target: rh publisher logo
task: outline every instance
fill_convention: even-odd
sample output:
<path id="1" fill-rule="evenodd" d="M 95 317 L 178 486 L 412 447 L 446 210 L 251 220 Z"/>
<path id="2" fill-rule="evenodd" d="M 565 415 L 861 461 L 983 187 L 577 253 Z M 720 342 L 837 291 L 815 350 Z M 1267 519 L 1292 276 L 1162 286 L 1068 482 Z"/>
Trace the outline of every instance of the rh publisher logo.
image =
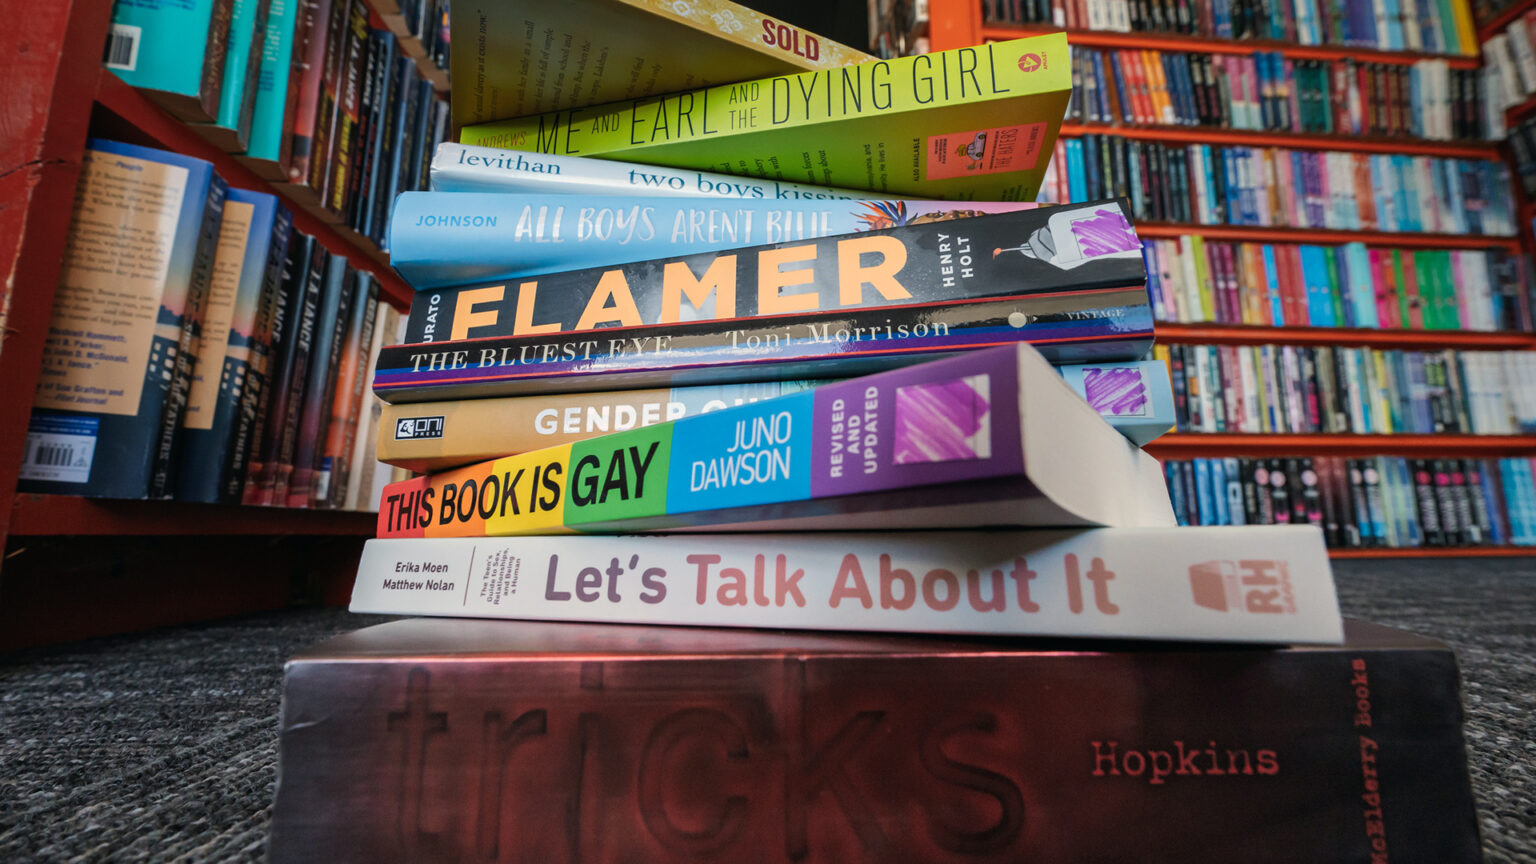
<path id="1" fill-rule="evenodd" d="M 397 440 L 416 439 L 438 439 L 443 437 L 445 421 L 443 416 L 413 418 L 401 418 L 397 423 L 395 436 Z"/>
<path id="2" fill-rule="evenodd" d="M 1191 566 L 1189 570 L 1194 602 L 1198 606 L 1222 612 L 1245 612 L 1259 614 L 1293 614 L 1297 611 L 1286 561 L 1258 560 L 1212 561 Z"/>

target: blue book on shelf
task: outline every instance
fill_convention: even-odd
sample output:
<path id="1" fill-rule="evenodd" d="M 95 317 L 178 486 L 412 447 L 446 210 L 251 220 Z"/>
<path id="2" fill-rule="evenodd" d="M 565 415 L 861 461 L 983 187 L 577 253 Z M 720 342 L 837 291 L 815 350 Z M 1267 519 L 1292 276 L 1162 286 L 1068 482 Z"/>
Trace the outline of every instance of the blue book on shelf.
<path id="1" fill-rule="evenodd" d="M 1471 491 L 1482 496 L 1489 519 L 1489 542 L 1496 547 L 1511 543 L 1507 530 L 1508 524 L 1505 518 L 1501 518 L 1498 502 L 1502 499 L 1497 490 L 1498 479 L 1487 461 L 1474 460 L 1477 489 Z"/>
<path id="2" fill-rule="evenodd" d="M 1261 248 L 1268 297 L 1272 322 L 1274 326 L 1288 326 L 1293 323 L 1285 320 L 1282 294 L 1274 248 L 1271 244 L 1263 244 Z"/>
<path id="3" fill-rule="evenodd" d="M 113 2 L 104 65 L 179 119 L 190 122 L 207 123 L 217 120 L 233 0 L 135 0 L 135 2 Z"/>
<path id="4" fill-rule="evenodd" d="M 1384 0 L 1385 16 L 1385 34 L 1387 42 L 1386 48 L 1390 51 L 1403 51 L 1406 47 L 1403 34 L 1401 8 L 1399 0 Z"/>
<path id="5" fill-rule="evenodd" d="M 1372 277 L 1369 251 L 1363 243 L 1349 243 L 1343 248 L 1349 261 L 1349 295 L 1354 314 L 1354 326 L 1372 329 L 1378 328 L 1379 324 L 1374 281 Z"/>
<path id="6" fill-rule="evenodd" d="M 1303 279 L 1307 301 L 1310 327 L 1328 327 L 1337 326 L 1333 313 L 1333 300 L 1328 277 L 1326 257 L 1324 250 L 1320 247 L 1312 245 L 1300 245 L 1298 250 L 1302 265 Z"/>
<path id="7" fill-rule="evenodd" d="M 1094 51 L 1090 54 L 1095 80 L 1094 92 L 1095 96 L 1094 113 L 1100 122 L 1110 122 L 1111 114 L 1108 96 L 1107 78 L 1103 51 Z"/>
<path id="8" fill-rule="evenodd" d="M 233 0 L 233 10 L 228 32 L 226 53 L 217 116 L 213 124 L 197 129 L 200 133 L 229 153 L 244 153 L 248 147 L 269 15 L 269 0 Z"/>
<path id="9" fill-rule="evenodd" d="M 270 0 L 253 103 L 253 108 L 248 141 L 244 161 L 267 180 L 286 180 L 286 165 L 290 136 L 285 133 L 285 118 L 299 7 L 303 4 L 297 0 Z"/>
<path id="10" fill-rule="evenodd" d="M 1060 203 L 1071 203 L 1089 200 L 1087 194 L 1087 183 L 1083 140 L 1074 138 L 1066 141 L 1068 193 L 1065 201 Z"/>
<path id="11" fill-rule="evenodd" d="M 1211 458 L 1209 471 L 1212 489 L 1211 497 L 1214 505 L 1214 524 L 1224 526 L 1233 524 L 1228 506 L 1227 479 L 1224 460 L 1220 458 Z"/>
<path id="12" fill-rule="evenodd" d="M 1187 527 L 1189 523 L 1189 511 L 1182 479 L 1180 462 L 1169 461 L 1164 464 L 1165 481 L 1168 487 L 1172 506 L 1178 525 Z"/>
<path id="13" fill-rule="evenodd" d="M 1135 117 L 1132 108 L 1132 100 L 1128 97 L 1129 91 L 1126 86 L 1124 76 L 1121 69 L 1121 64 L 1116 57 L 1105 61 L 1108 69 L 1113 75 L 1117 93 L 1121 94 L 1120 104 L 1121 108 L 1121 115 L 1114 120 L 1128 125 L 1135 123 Z"/>
<path id="14" fill-rule="evenodd" d="M 1220 202 L 1216 201 L 1216 173 L 1217 167 L 1214 163 L 1211 145 L 1199 144 L 1200 163 L 1205 181 L 1205 187 L 1208 191 L 1207 199 L 1202 214 L 1202 219 L 1212 223 L 1218 223 L 1222 221 L 1219 213 Z"/>
<path id="15" fill-rule="evenodd" d="M 227 190 L 210 163 L 180 154 L 93 138 L 87 142 L 79 180 L 79 200 L 90 204 L 74 214 L 69 233 L 69 249 L 61 271 L 18 479 L 18 491 L 128 499 L 169 498 L 174 489 L 174 442 L 185 408 L 199 326 L 214 269 L 214 258 Z"/>
<path id="16" fill-rule="evenodd" d="M 1195 475 L 1197 500 L 1198 524 L 1204 526 L 1216 524 L 1215 520 L 1216 514 L 1211 472 L 1208 458 L 1201 457 L 1192 460 Z"/>

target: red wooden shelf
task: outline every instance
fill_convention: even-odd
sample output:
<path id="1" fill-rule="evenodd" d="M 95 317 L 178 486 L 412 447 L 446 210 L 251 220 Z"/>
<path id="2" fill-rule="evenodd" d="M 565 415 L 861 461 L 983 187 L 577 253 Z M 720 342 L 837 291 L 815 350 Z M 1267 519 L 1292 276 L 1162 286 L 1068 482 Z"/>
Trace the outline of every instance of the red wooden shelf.
<path id="1" fill-rule="evenodd" d="M 1533 94 L 1520 103 L 1506 109 L 1505 113 L 1506 127 L 1513 127 L 1536 107 L 1536 94 Z"/>
<path id="2" fill-rule="evenodd" d="M 1536 8 L 1536 0 L 1517 0 L 1496 14 L 1485 23 L 1481 24 L 1477 27 L 1477 39 L 1480 44 L 1496 35 L 1514 20 L 1533 8 Z"/>
<path id="3" fill-rule="evenodd" d="M 1490 547 L 1426 547 L 1392 548 L 1387 547 L 1330 549 L 1328 555 L 1335 559 L 1363 559 L 1378 558 L 1393 559 L 1416 558 L 1483 557 L 1523 557 L 1536 555 L 1536 547 L 1510 546 L 1494 546 Z"/>
<path id="4" fill-rule="evenodd" d="M 1066 30 L 1069 44 L 1098 48 L 1173 51 L 1244 55 L 1260 51 L 1275 52 L 1292 59 L 1315 60 L 1335 60 L 1354 59 L 1366 62 L 1397 65 L 1409 65 L 1426 60 L 1444 60 L 1453 68 L 1474 69 L 1480 67 L 1480 57 L 1474 56 L 1386 51 L 1357 46 L 1309 45 L 1263 40 L 1236 40 L 1175 34 L 1138 33 Z M 996 22 L 982 22 L 980 33 L 984 40 L 1004 40 L 1053 32 L 1062 32 L 1062 28 L 1051 26 L 1009 25 Z"/>
<path id="5" fill-rule="evenodd" d="M 1159 323 L 1155 325 L 1156 340 L 1167 343 L 1188 344 L 1243 344 L 1342 345 L 1417 350 L 1433 350 L 1447 348 L 1478 349 L 1536 349 L 1536 334 L 1520 332 L 1489 332 L 1462 330 L 1413 330 L 1261 326 L 1253 325 Z"/>
<path id="6" fill-rule="evenodd" d="M 1169 433 L 1145 446 L 1146 451 L 1160 459 L 1216 456 L 1389 455 L 1421 457 L 1511 455 L 1536 453 L 1536 436 L 1376 434 L 1275 434 Z"/>
<path id="7" fill-rule="evenodd" d="M 1356 231 L 1335 229 L 1193 224 L 1138 221 L 1135 229 L 1141 237 L 1174 238 L 1189 235 L 1198 235 L 1208 239 L 1268 243 L 1339 244 L 1359 242 L 1375 246 L 1406 248 L 1500 248 L 1518 252 L 1521 244 L 1518 236 L 1465 235 L 1432 233 Z"/>
<path id="8" fill-rule="evenodd" d="M 237 159 L 201 137 L 184 123 L 172 117 L 109 71 L 102 69 L 95 95 L 97 104 L 130 125 L 165 149 L 211 162 L 222 177 L 232 186 L 277 195 L 292 213 L 295 227 L 317 238 L 332 252 L 348 257 L 355 267 L 368 271 L 379 280 L 383 297 L 400 307 L 407 307 L 414 292 L 390 267 L 388 256 L 369 240 L 341 225 L 333 224 L 336 218 L 315 201 L 296 196 L 289 186 L 273 183 L 260 177 Z"/>
<path id="9" fill-rule="evenodd" d="M 9 529 L 11 536 L 235 535 L 335 535 L 372 536 L 376 529 L 376 513 L 217 505 L 163 501 L 124 501 L 67 496 L 16 494 Z"/>
<path id="10" fill-rule="evenodd" d="M 1269 146 L 1295 149 L 1344 151 L 1380 154 L 1400 154 L 1494 160 L 1500 158 L 1497 144 L 1493 142 L 1435 141 L 1417 139 L 1329 134 L 1241 130 L 1207 127 L 1063 123 L 1060 133 L 1063 137 L 1077 137 L 1088 134 L 1110 134 L 1137 140 L 1259 147 Z"/>

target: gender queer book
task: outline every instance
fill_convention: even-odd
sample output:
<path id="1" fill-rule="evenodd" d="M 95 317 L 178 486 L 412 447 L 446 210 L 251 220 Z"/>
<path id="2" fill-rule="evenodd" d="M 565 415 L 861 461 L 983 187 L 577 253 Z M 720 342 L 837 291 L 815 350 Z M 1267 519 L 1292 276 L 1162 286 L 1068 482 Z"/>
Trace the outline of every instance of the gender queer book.
<path id="1" fill-rule="evenodd" d="M 716 411 L 521 454 L 392 484 L 385 492 L 376 532 L 381 537 L 455 537 L 680 530 L 835 530 L 1006 526 L 1051 527 L 1159 527 L 1175 523 L 1159 464 L 1114 430 L 1029 345 L 1017 344 L 964 354 Z"/>
<path id="2" fill-rule="evenodd" d="M 907 197 L 1025 201 L 1036 200 L 1071 91 L 1071 64 L 1065 34 L 1057 33 L 831 69 L 715 86 L 585 108 L 555 110 L 513 120 L 464 126 L 460 143 L 567 156 L 585 156 L 876 191 Z"/>
<path id="3" fill-rule="evenodd" d="M 177 445 L 176 499 L 210 503 L 224 500 L 224 491 L 234 462 L 244 463 L 244 456 L 236 459 L 231 452 L 237 439 L 248 443 L 249 434 L 240 430 L 253 419 L 241 408 L 254 360 L 254 331 L 260 306 L 279 286 L 291 217 L 273 195 L 231 188 L 226 201 L 209 294 L 205 307 L 187 404 Z"/>
<path id="4" fill-rule="evenodd" d="M 802 390 L 818 382 L 780 380 L 732 384 L 457 400 L 382 406 L 377 456 L 381 462 L 424 473 L 548 447 L 718 410 Z M 1058 373 L 1119 432 L 1141 447 L 1175 426 L 1168 370 L 1160 360 L 1056 366 Z"/>
<path id="5" fill-rule="evenodd" d="M 1316 526 L 1266 526 L 1253 528 L 1102 528 L 1073 531 L 900 532 L 570 537 L 372 539 L 365 544 L 349 609 L 357 613 L 801 629 L 1291 643 L 1339 643 L 1343 633 L 1323 535 Z"/>
<path id="6" fill-rule="evenodd" d="M 191 125 L 194 131 L 227 153 L 243 153 L 248 149 L 267 30 L 270 0 L 234 0 L 217 115 L 213 123 Z"/>
<path id="7" fill-rule="evenodd" d="M 1122 200 L 1028 210 L 786 243 L 560 273 L 508 283 L 414 292 L 405 344 L 384 348 L 373 387 L 386 402 L 431 401 L 543 391 L 611 389 L 783 378 L 821 378 L 860 374 L 920 352 L 951 351 L 1020 339 L 1039 345 L 1057 362 L 1139 359 L 1150 349 L 1151 323 L 1144 259 Z"/>
<path id="8" fill-rule="evenodd" d="M 138 0 L 138 2 L 113 2 L 104 61 L 106 67 L 180 120 L 195 123 L 209 123 L 217 120 L 225 68 L 225 59 L 234 0 Z"/>
<path id="9" fill-rule="evenodd" d="M 430 189 L 439 192 L 508 192 L 607 195 L 635 195 L 740 198 L 781 201 L 866 199 L 879 197 L 878 193 L 861 190 L 840 189 L 717 173 L 624 163 L 601 159 L 538 154 L 445 142 L 436 147 L 430 169 Z"/>
<path id="10" fill-rule="evenodd" d="M 565 0 L 556 4 L 452 4 L 449 8 L 450 31 L 458 35 L 450 59 L 453 123 L 463 125 L 671 92 L 709 85 L 840 66 L 874 59 L 870 55 L 726 0 L 695 0 L 682 4 L 671 0 Z"/>
<path id="11" fill-rule="evenodd" d="M 167 498 L 173 493 L 173 445 L 185 410 L 195 348 L 193 322 L 201 317 L 210 281 L 227 189 L 209 163 L 178 154 L 93 138 L 87 143 L 23 457 L 18 473 L 18 491 L 116 498 Z"/>
<path id="12" fill-rule="evenodd" d="M 301 31 L 297 25 L 305 0 L 270 0 L 266 29 L 257 76 L 248 144 L 240 160 L 263 179 L 278 182 L 287 181 L 287 169 L 292 141 L 290 120 L 297 108 L 299 70 L 295 69 L 294 54 L 300 40 L 307 36 L 307 28 Z"/>
<path id="13" fill-rule="evenodd" d="M 272 863 L 460 860 L 600 861 L 694 862 L 702 860 L 834 864 L 904 861 L 1033 862 L 1368 862 L 1386 856 L 1398 864 L 1472 864 L 1481 860 L 1477 813 L 1470 787 L 1456 659 L 1445 643 L 1362 622 L 1345 621 L 1343 645 L 1294 647 L 771 631 L 741 629 L 415 618 L 376 625 L 312 647 L 286 664 L 270 851 Z"/>
<path id="14" fill-rule="evenodd" d="M 909 201 L 903 200 L 860 201 L 735 199 L 724 201 L 678 197 L 504 193 L 403 192 L 395 200 L 388 241 L 391 265 L 406 281 L 419 290 L 762 245 L 1035 208 L 1034 203 Z"/>

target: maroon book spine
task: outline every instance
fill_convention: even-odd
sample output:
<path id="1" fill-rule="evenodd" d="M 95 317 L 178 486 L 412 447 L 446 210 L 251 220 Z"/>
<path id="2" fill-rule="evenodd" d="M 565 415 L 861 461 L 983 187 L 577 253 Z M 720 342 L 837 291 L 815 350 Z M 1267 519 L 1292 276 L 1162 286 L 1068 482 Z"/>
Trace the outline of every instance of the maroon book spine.
<path id="1" fill-rule="evenodd" d="M 1462 737 L 1456 660 L 1442 643 L 1350 621 L 1346 645 L 1275 650 L 1161 644 L 1131 649 L 1122 644 L 1033 640 L 971 640 L 525 622 L 411 619 L 372 627 L 317 648 L 287 665 L 269 861 L 790 862 L 1234 862 L 1475 862 L 1482 859 Z"/>

